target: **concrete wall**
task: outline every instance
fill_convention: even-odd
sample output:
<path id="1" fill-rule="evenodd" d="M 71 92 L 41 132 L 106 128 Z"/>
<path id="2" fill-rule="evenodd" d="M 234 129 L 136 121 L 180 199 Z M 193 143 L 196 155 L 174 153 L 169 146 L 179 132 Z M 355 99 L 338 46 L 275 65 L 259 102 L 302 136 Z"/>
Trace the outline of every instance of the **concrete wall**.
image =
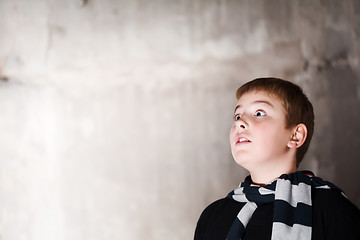
<path id="1" fill-rule="evenodd" d="M 344 189 L 350 199 L 360 206 L 359 174 L 360 170 L 360 126 L 360 47 L 360 1 L 290 1 L 186 0 L 182 1 L 78 0 L 0 0 L 0 239 L 8 240 L 173 239 L 191 239 L 199 214 L 206 205 L 234 189 L 247 173 L 233 162 L 228 142 L 228 133 L 231 126 L 236 87 L 256 77 L 273 76 L 288 79 L 302 86 L 314 104 L 316 117 L 316 130 L 311 147 L 302 166 L 335 183 Z"/>

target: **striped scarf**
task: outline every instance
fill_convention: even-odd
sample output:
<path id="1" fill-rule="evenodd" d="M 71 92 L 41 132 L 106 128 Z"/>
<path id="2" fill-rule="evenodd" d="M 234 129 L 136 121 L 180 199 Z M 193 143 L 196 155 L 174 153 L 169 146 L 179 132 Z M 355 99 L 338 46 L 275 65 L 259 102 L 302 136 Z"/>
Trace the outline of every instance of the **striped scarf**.
<path id="1" fill-rule="evenodd" d="M 240 187 L 231 192 L 227 197 L 239 202 L 246 203 L 239 212 L 227 236 L 227 240 L 237 240 L 242 239 L 247 225 L 252 215 L 259 205 L 267 203 L 274 202 L 274 213 L 271 239 L 281 240 L 290 239 L 294 240 L 303 239 L 311 239 L 312 229 L 312 208 L 311 191 L 312 187 L 316 188 L 333 189 L 339 191 L 344 195 L 341 190 L 331 183 L 314 176 L 313 172 L 307 171 L 299 171 L 291 174 L 284 174 L 278 179 L 267 185 L 262 187 L 252 184 L 250 176 L 247 177 L 244 182 L 240 184 Z"/>

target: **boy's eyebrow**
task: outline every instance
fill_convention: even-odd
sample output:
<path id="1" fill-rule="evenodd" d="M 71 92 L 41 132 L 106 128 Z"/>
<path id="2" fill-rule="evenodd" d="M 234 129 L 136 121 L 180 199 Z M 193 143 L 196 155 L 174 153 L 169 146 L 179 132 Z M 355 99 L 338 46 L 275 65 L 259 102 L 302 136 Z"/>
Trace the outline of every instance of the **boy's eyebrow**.
<path id="1" fill-rule="evenodd" d="M 270 104 L 272 103 L 266 100 L 257 100 L 251 103 L 252 104 L 258 104 L 260 103 L 270 105 L 268 106 L 273 107 L 273 104 Z M 243 105 L 239 104 L 235 107 L 234 112 L 235 113 L 238 108 L 242 106 Z"/>

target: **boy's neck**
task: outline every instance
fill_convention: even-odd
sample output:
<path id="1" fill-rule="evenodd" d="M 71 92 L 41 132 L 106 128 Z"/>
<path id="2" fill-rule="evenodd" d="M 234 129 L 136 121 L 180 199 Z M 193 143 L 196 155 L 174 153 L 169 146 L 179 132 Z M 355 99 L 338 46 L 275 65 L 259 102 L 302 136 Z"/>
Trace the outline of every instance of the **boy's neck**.
<path id="1" fill-rule="evenodd" d="M 289 174 L 297 171 L 297 167 L 295 165 L 291 165 L 289 166 L 285 166 L 281 168 L 267 167 L 258 168 L 254 171 L 250 171 L 251 178 L 253 183 L 261 186 L 266 185 L 280 177 L 283 174 Z"/>

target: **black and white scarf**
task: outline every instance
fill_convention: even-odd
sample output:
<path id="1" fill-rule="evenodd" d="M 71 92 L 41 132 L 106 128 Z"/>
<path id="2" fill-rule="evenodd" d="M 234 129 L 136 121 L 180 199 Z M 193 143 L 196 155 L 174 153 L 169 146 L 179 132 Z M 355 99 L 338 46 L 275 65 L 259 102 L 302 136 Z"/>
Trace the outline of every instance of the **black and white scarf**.
<path id="1" fill-rule="evenodd" d="M 307 239 L 311 239 L 312 229 L 312 206 L 311 191 L 312 187 L 316 188 L 333 189 L 339 191 L 344 195 L 342 191 L 333 184 L 315 176 L 311 171 L 298 171 L 291 174 L 283 174 L 278 179 L 267 185 L 262 187 L 257 185 L 252 184 L 250 176 L 249 175 L 241 185 L 227 196 L 236 201 L 246 203 L 238 214 L 227 236 L 227 240 L 237 240 L 242 239 L 247 224 L 258 206 L 265 203 L 274 202 L 274 213 L 271 239 L 281 240 L 290 239 L 294 240 Z"/>

